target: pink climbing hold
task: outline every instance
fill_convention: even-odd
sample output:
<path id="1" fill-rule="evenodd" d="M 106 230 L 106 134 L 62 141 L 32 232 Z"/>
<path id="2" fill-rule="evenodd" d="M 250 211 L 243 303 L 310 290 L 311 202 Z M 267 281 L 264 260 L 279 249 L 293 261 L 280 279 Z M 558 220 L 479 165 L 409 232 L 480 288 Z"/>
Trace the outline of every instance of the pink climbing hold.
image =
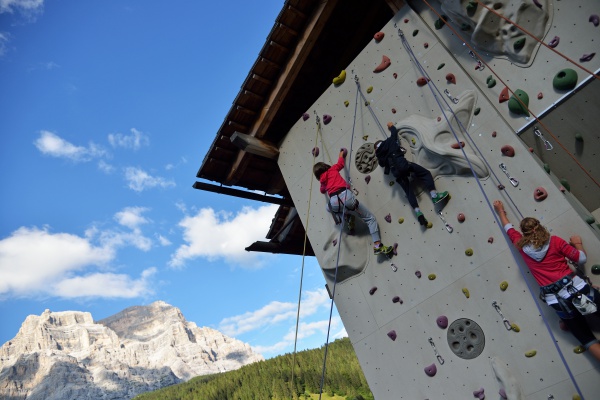
<path id="1" fill-rule="evenodd" d="M 420 279 L 422 275 L 420 271 L 416 270 L 418 271 L 415 271 L 415 275 L 418 276 L 416 277 Z"/>
<path id="2" fill-rule="evenodd" d="M 505 188 L 505 186 L 501 184 L 500 184 L 498 185 L 497 186 L 498 190 L 504 190 Z"/>
<path id="3" fill-rule="evenodd" d="M 449 72 L 446 76 L 446 78 L 447 82 L 451 83 L 456 84 L 456 78 L 454 74 L 450 73 Z"/>
<path id="4" fill-rule="evenodd" d="M 377 287 L 376 286 L 372 287 L 369 291 L 369 294 L 372 295 L 377 291 Z"/>
<path id="5" fill-rule="evenodd" d="M 485 395 L 484 390 L 485 389 L 481 388 L 480 389 L 473 392 L 473 396 L 478 399 L 481 400 L 485 399 Z"/>
<path id="6" fill-rule="evenodd" d="M 394 243 L 392 247 L 393 255 L 397 255 L 397 251 L 398 243 Z"/>
<path id="7" fill-rule="evenodd" d="M 501 103 L 505 102 L 509 100 L 509 94 L 508 87 L 505 87 L 501 92 L 499 96 L 499 103 Z"/>
<path id="8" fill-rule="evenodd" d="M 598 15 L 592 14 L 589 18 L 589 22 L 594 23 L 592 24 L 597 28 L 600 23 L 600 17 Z"/>
<path id="9" fill-rule="evenodd" d="M 448 325 L 448 319 L 446 316 L 442 315 L 443 316 L 439 316 L 436 320 L 437 325 L 442 329 L 446 329 Z"/>
<path id="10" fill-rule="evenodd" d="M 395 341 L 397 337 L 396 331 L 394 330 L 387 332 L 387 335 L 391 340 Z"/>
<path id="11" fill-rule="evenodd" d="M 560 186 L 559 189 L 563 194 L 564 192 L 565 194 L 566 190 L 564 186 Z"/>
<path id="12" fill-rule="evenodd" d="M 462 223 L 464 222 L 466 218 L 464 213 L 459 213 L 457 216 L 457 218 L 458 222 Z"/>
<path id="13" fill-rule="evenodd" d="M 493 243 L 494 239 L 493 237 L 489 237 L 488 239 L 488 243 L 491 243 L 489 244 Z"/>
<path id="14" fill-rule="evenodd" d="M 554 36 L 554 37 L 548 44 L 549 47 L 554 48 L 558 45 L 560 41 L 560 37 L 558 36 Z"/>
<path id="15" fill-rule="evenodd" d="M 369 183 L 371 179 L 371 177 L 372 176 L 368 175 L 364 177 L 366 184 L 370 184 Z"/>
<path id="16" fill-rule="evenodd" d="M 336 246 L 338 242 L 337 239 L 333 239 L 332 242 L 333 246 L 335 247 Z"/>
<path id="17" fill-rule="evenodd" d="M 419 87 L 421 87 L 427 84 L 428 81 L 427 78 L 423 77 L 421 77 L 417 79 L 417 82 L 416 82 Z"/>
<path id="18" fill-rule="evenodd" d="M 532 153 L 534 152 L 534 149 L 531 147 L 529 147 L 528 150 L 531 154 Z"/>
<path id="19" fill-rule="evenodd" d="M 378 42 L 382 40 L 383 39 L 385 35 L 383 31 L 382 33 L 381 31 L 374 34 L 374 40 Z"/>
<path id="20" fill-rule="evenodd" d="M 394 113 L 396 113 L 396 109 L 394 108 L 391 109 L 392 113 L 396 114 Z"/>
<path id="21" fill-rule="evenodd" d="M 389 223 L 391 223 L 391 214 L 387 214 L 384 218 L 386 222 L 387 221 Z"/>
<path id="22" fill-rule="evenodd" d="M 398 303 L 403 304 L 403 300 L 398 296 L 396 296 L 392 299 L 393 303 Z"/>
<path id="23" fill-rule="evenodd" d="M 437 118 L 437 122 L 440 122 L 442 118 L 440 117 L 442 116 L 438 116 Z"/>
<path id="24" fill-rule="evenodd" d="M 591 53 L 589 54 L 585 54 L 580 57 L 579 61 L 582 62 L 587 62 L 589 61 L 594 57 L 596 53 Z"/>
<path id="25" fill-rule="evenodd" d="M 309 119 L 310 115 L 308 113 L 304 113 L 302 116 L 302 119 L 305 121 Z"/>
<path id="26" fill-rule="evenodd" d="M 319 154 L 319 149 L 318 147 L 314 147 L 311 152 L 314 157 L 317 157 Z"/>
<path id="27" fill-rule="evenodd" d="M 346 148 L 342 148 L 341 147 L 340 152 L 343 152 L 343 156 L 346 157 L 348 153 L 348 150 Z"/>
<path id="28" fill-rule="evenodd" d="M 542 187 L 539 187 L 534 190 L 534 199 L 539 202 L 540 201 L 542 201 L 546 199 L 548 195 L 547 191 Z"/>
<path id="29" fill-rule="evenodd" d="M 425 374 L 431 377 L 435 376 L 437 372 L 437 368 L 435 364 L 435 363 L 432 364 L 424 368 Z"/>
<path id="30" fill-rule="evenodd" d="M 459 149 L 464 147 L 465 146 L 465 142 L 461 141 L 458 143 L 452 143 L 451 146 L 453 149 Z"/>
<path id="31" fill-rule="evenodd" d="M 328 114 L 324 114 L 323 117 L 323 121 L 325 125 L 329 124 L 331 122 L 332 118 L 332 116 Z"/>
<path id="32" fill-rule="evenodd" d="M 375 72 L 379 72 L 383 71 L 388 68 L 391 64 L 391 60 L 385 54 L 384 56 L 383 54 L 381 63 L 372 71 Z"/>
<path id="33" fill-rule="evenodd" d="M 501 151 L 504 156 L 510 157 L 514 157 L 515 153 L 515 151 L 513 147 L 509 145 L 504 145 L 503 147 L 502 145 Z"/>
<path id="34" fill-rule="evenodd" d="M 497 136 L 497 132 L 495 131 L 492 132 L 492 137 L 496 138 L 495 137 Z"/>
<path id="35" fill-rule="evenodd" d="M 502 399 L 508 399 L 507 395 L 504 389 L 505 388 L 500 388 L 499 390 L 499 394 Z"/>
<path id="36" fill-rule="evenodd" d="M 405 18 L 404 21 L 404 23 L 408 23 L 409 21 L 409 19 Z"/>
<path id="37" fill-rule="evenodd" d="M 397 79 L 397 73 L 394 72 L 393 75 L 394 79 Z"/>
<path id="38" fill-rule="evenodd" d="M 541 92 L 539 92 L 537 96 L 537 98 L 541 100 L 542 98 L 543 100 L 543 93 Z"/>
<path id="39" fill-rule="evenodd" d="M 429 45 L 426 41 L 424 44 L 424 48 L 428 49 L 427 48 L 429 47 Z"/>

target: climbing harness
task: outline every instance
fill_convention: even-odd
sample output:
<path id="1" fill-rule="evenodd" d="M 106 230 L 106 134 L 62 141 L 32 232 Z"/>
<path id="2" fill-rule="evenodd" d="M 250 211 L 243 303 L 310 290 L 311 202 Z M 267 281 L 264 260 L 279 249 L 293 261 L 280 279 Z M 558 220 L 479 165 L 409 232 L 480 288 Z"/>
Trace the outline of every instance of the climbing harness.
<path id="1" fill-rule="evenodd" d="M 496 301 L 494 301 L 493 300 L 492 305 L 494 308 L 498 313 L 502 319 L 505 327 L 509 331 L 513 329 L 511 324 L 503 315 L 500 307 Z"/>
<path id="2" fill-rule="evenodd" d="M 512 186 L 516 187 L 519 185 L 519 181 L 515 178 L 510 175 L 505 164 L 504 163 L 500 163 L 499 166 L 500 168 L 505 174 L 509 179 L 509 180 L 512 185 Z"/>
<path id="3" fill-rule="evenodd" d="M 548 140 L 544 138 L 542 133 L 537 126 L 534 126 L 533 129 L 534 134 L 543 142 L 546 150 L 551 150 L 553 149 L 553 145 Z"/>
<path id="4" fill-rule="evenodd" d="M 437 350 L 434 342 L 432 338 L 430 337 L 428 340 L 433 349 L 435 355 L 438 361 L 441 365 L 443 365 L 445 361 L 441 355 L 439 354 Z"/>

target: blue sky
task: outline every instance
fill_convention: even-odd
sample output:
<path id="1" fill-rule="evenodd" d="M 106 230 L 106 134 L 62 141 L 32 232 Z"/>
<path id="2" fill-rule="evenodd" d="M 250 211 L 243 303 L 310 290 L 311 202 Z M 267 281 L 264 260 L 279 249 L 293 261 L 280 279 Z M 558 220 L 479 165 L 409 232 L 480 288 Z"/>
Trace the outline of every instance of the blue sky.
<path id="1" fill-rule="evenodd" d="M 0 214 L 0 344 L 13 338 L 27 315 L 69 310 L 89 311 L 97 321 L 130 306 L 163 300 L 181 309 L 187 320 L 216 329 L 249 343 L 266 357 L 292 351 L 302 257 L 247 253 L 243 248 L 266 235 L 277 206 L 194 190 L 191 185 L 204 157 L 284 3 L 280 0 L 214 2 L 185 0 L 117 0 L 93 1 L 57 0 L 0 0 L 0 156 L 2 205 Z M 299 349 L 318 347 L 325 342 L 330 303 L 316 259 L 306 258 Z M 341 322 L 334 311 L 331 337 L 346 335 Z"/>

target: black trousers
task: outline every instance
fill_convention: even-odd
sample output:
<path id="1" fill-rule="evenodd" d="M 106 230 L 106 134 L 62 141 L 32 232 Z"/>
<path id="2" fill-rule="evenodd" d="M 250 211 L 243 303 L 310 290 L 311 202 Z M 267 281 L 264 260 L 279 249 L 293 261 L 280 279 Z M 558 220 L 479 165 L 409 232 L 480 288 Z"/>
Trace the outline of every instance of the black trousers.
<path id="1" fill-rule="evenodd" d="M 414 177 L 421 181 L 425 189 L 429 192 L 436 189 L 435 188 L 433 177 L 429 170 L 415 163 L 409 162 L 408 173 L 405 173 L 399 176 L 395 176 L 397 181 L 403 189 L 408 199 L 409 203 L 413 209 L 419 206 L 415 193 L 415 189 L 410 186 L 412 182 L 408 179 L 411 172 Z"/>

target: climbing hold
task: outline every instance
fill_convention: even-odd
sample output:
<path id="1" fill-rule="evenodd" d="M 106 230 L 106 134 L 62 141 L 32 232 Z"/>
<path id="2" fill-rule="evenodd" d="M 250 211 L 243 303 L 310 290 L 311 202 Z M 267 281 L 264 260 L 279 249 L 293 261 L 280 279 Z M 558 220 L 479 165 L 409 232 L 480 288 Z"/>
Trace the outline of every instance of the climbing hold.
<path id="1" fill-rule="evenodd" d="M 380 31 L 374 34 L 374 40 L 378 42 L 382 40 L 384 38 L 385 34 L 385 33 Z"/>
<path id="2" fill-rule="evenodd" d="M 472 28 L 471 27 L 470 25 L 466 23 L 462 23 L 460 29 L 463 31 L 468 31 Z"/>
<path id="3" fill-rule="evenodd" d="M 502 190 L 505 189 L 504 185 L 500 184 L 497 186 L 498 190 Z"/>
<path id="4" fill-rule="evenodd" d="M 408 23 L 409 21 L 408 17 L 407 19 L 406 17 L 404 20 L 404 23 Z"/>
<path id="5" fill-rule="evenodd" d="M 365 106 L 369 106 L 370 104 L 370 102 L 369 101 L 365 101 Z"/>
<path id="6" fill-rule="evenodd" d="M 586 351 L 585 347 L 584 347 L 580 345 L 578 346 L 576 346 L 573 350 L 574 353 L 579 354 L 580 354 Z"/>
<path id="7" fill-rule="evenodd" d="M 500 388 L 499 390 L 499 394 L 502 399 L 508 399 L 506 392 L 504 388 Z"/>
<path id="8" fill-rule="evenodd" d="M 429 47 L 429 45 L 426 41 L 424 44 L 424 48 L 428 49 L 427 48 Z"/>
<path id="9" fill-rule="evenodd" d="M 462 291 L 463 295 L 464 294 L 466 298 L 470 298 L 470 293 L 468 289 L 467 288 L 463 288 Z"/>
<path id="10" fill-rule="evenodd" d="M 509 100 L 509 96 L 508 87 L 505 87 L 501 92 L 499 96 L 499 103 L 501 103 L 505 102 Z"/>
<path id="11" fill-rule="evenodd" d="M 477 1 L 469 1 L 467 5 L 466 6 L 466 10 L 469 16 L 472 16 L 476 11 L 478 5 Z"/>
<path id="12" fill-rule="evenodd" d="M 319 155 L 319 149 L 318 147 L 314 147 L 312 150 L 312 154 L 315 158 L 316 157 Z"/>
<path id="13" fill-rule="evenodd" d="M 597 53 L 590 53 L 588 54 L 584 54 L 580 57 L 579 61 L 582 62 L 587 62 L 591 60 L 595 55 Z"/>
<path id="14" fill-rule="evenodd" d="M 337 77 L 333 78 L 333 84 L 336 85 L 340 85 L 345 82 L 346 76 L 346 71 L 344 70 L 342 70 L 340 74 Z"/>
<path id="15" fill-rule="evenodd" d="M 426 226 L 428 228 L 426 229 L 431 229 L 433 226 L 432 222 L 428 222 Z"/>
<path id="16" fill-rule="evenodd" d="M 349 106 L 349 102 L 350 101 L 346 100 L 344 102 L 345 107 L 348 107 Z"/>
<path id="17" fill-rule="evenodd" d="M 501 151 L 504 156 L 510 157 L 514 157 L 515 153 L 515 151 L 513 147 L 509 145 L 505 145 L 501 147 Z"/>
<path id="18" fill-rule="evenodd" d="M 600 17 L 598 15 L 592 14 L 589 18 L 589 22 L 592 22 L 595 27 L 597 27 L 599 25 L 600 21 Z"/>
<path id="19" fill-rule="evenodd" d="M 530 116 L 528 109 L 529 101 L 529 97 L 527 93 L 522 90 L 518 89 L 514 91 L 514 95 L 509 98 L 508 107 L 510 111 L 516 114 Z"/>
<path id="20" fill-rule="evenodd" d="M 525 356 L 529 358 L 534 357 L 537 353 L 537 351 L 535 350 L 530 350 L 525 353 Z"/>
<path id="21" fill-rule="evenodd" d="M 436 276 L 436 275 L 432 273 L 433 274 L 429 274 L 428 277 L 429 280 L 435 280 Z"/>
<path id="22" fill-rule="evenodd" d="M 600 264 L 596 264 L 592 266 L 591 269 L 592 274 L 596 275 L 600 275 Z"/>
<path id="23" fill-rule="evenodd" d="M 404 222 L 404 218 L 399 218 L 398 221 L 399 224 L 402 224 Z"/>
<path id="24" fill-rule="evenodd" d="M 465 217 L 464 213 L 459 213 L 457 216 L 457 221 L 461 223 L 465 221 L 466 217 Z"/>
<path id="25" fill-rule="evenodd" d="M 532 153 L 534 152 L 534 149 L 531 147 L 529 147 L 528 150 L 531 154 Z"/>
<path id="26" fill-rule="evenodd" d="M 492 132 L 492 137 L 496 138 L 495 137 L 497 136 L 497 132 L 495 131 Z"/>
<path id="27" fill-rule="evenodd" d="M 469 256 L 469 257 L 473 255 L 474 252 L 473 251 L 471 248 L 467 248 L 465 251 L 465 255 Z"/>
<path id="28" fill-rule="evenodd" d="M 446 329 L 448 325 L 448 319 L 446 316 L 442 315 L 443 316 L 439 316 L 436 320 L 437 325 L 442 329 Z"/>
<path id="29" fill-rule="evenodd" d="M 343 157 L 346 157 L 348 153 L 348 150 L 345 148 L 340 148 L 340 152 L 344 153 L 343 154 Z"/>
<path id="30" fill-rule="evenodd" d="M 395 243 L 392 245 L 392 249 L 393 255 L 397 255 L 397 251 L 398 243 Z"/>
<path id="31" fill-rule="evenodd" d="M 403 300 L 398 296 L 396 296 L 392 299 L 393 303 L 398 303 L 403 304 Z"/>
<path id="32" fill-rule="evenodd" d="M 437 118 L 437 122 L 440 122 L 441 120 L 441 116 L 438 116 Z"/>
<path id="33" fill-rule="evenodd" d="M 515 323 L 511 323 L 510 325 L 512 330 L 516 332 L 520 332 L 520 327 Z"/>
<path id="34" fill-rule="evenodd" d="M 543 100 L 543 93 L 541 92 L 539 92 L 537 96 L 537 98 L 541 100 L 542 98 Z"/>
<path id="35" fill-rule="evenodd" d="M 416 29 L 412 32 L 412 36 L 414 37 L 420 32 L 418 31 L 420 30 Z"/>
<path id="36" fill-rule="evenodd" d="M 411 138 L 411 141 L 413 145 L 416 145 L 416 139 L 415 138 Z"/>
<path id="37" fill-rule="evenodd" d="M 585 222 L 589 224 L 590 225 L 591 225 L 595 222 L 595 218 L 592 216 L 588 216 L 585 218 Z"/>
<path id="38" fill-rule="evenodd" d="M 371 86 L 369 86 L 366 91 L 368 92 L 366 93 L 371 93 L 373 91 L 373 87 Z"/>
<path id="39" fill-rule="evenodd" d="M 368 175 L 364 177 L 366 184 L 370 184 L 369 183 L 371 179 L 370 175 Z"/>
<path id="40" fill-rule="evenodd" d="M 520 50 L 524 47 L 526 39 L 527 38 L 523 37 L 514 42 L 513 44 L 513 48 L 515 51 L 519 51 Z"/>
<path id="41" fill-rule="evenodd" d="M 394 181 L 390 181 L 389 184 L 389 186 L 393 186 L 395 182 Z"/>
<path id="42" fill-rule="evenodd" d="M 494 240 L 494 239 L 493 237 L 489 237 L 487 241 L 488 243 L 492 244 Z"/>
<path id="43" fill-rule="evenodd" d="M 545 163 L 543 165 L 544 170 L 548 173 L 550 173 L 550 168 L 549 164 Z"/>
<path id="44" fill-rule="evenodd" d="M 362 135 L 362 139 L 366 141 L 368 139 L 368 135 L 364 135 L 363 137 Z"/>
<path id="45" fill-rule="evenodd" d="M 379 72 L 383 71 L 388 68 L 391 64 L 391 60 L 385 54 L 384 56 L 383 54 L 381 63 L 372 71 L 375 72 Z"/>
<path id="46" fill-rule="evenodd" d="M 420 88 L 421 87 L 427 84 L 427 78 L 423 77 L 421 77 L 417 79 L 417 84 Z"/>
<path id="47" fill-rule="evenodd" d="M 392 113 L 396 114 L 394 113 L 396 113 L 396 109 L 394 108 L 391 109 Z"/>
<path id="48" fill-rule="evenodd" d="M 548 195 L 547 191 L 542 187 L 538 187 L 534 190 L 534 194 L 533 195 L 535 200 L 538 201 L 542 201 L 546 199 Z"/>
<path id="49" fill-rule="evenodd" d="M 538 1 L 540 0 L 533 0 L 533 2 L 538 8 L 542 8 L 544 6 Z"/>
<path id="50" fill-rule="evenodd" d="M 453 149 L 459 149 L 465 146 L 465 142 L 461 141 L 458 143 L 452 143 L 451 146 Z"/>
<path id="51" fill-rule="evenodd" d="M 438 30 L 442 28 L 445 24 L 445 21 L 449 20 L 447 19 L 449 18 L 445 15 L 441 15 L 441 17 L 434 22 L 434 26 L 436 30 Z"/>
<path id="52" fill-rule="evenodd" d="M 583 140 L 583 135 L 582 137 L 581 133 L 577 132 L 575 135 L 575 139 L 580 142 L 584 141 Z"/>
<path id="53" fill-rule="evenodd" d="M 308 113 L 304 113 L 302 116 L 302 119 L 305 121 L 309 119 L 310 115 Z"/>
<path id="54" fill-rule="evenodd" d="M 480 389 L 473 392 L 473 395 L 474 397 L 479 399 L 480 400 L 484 400 L 485 398 L 484 388 L 480 388 Z"/>
<path id="55" fill-rule="evenodd" d="M 386 222 L 391 223 L 391 215 L 389 214 L 387 214 L 384 218 Z"/>
<path id="56" fill-rule="evenodd" d="M 334 247 L 336 246 L 338 241 L 336 240 L 338 239 L 334 239 L 333 238 L 332 243 Z"/>
<path id="57" fill-rule="evenodd" d="M 394 79 L 398 78 L 397 77 L 397 73 L 394 72 L 393 75 Z"/>
<path id="58" fill-rule="evenodd" d="M 475 108 L 474 113 L 474 115 L 478 115 L 480 113 L 481 109 L 482 108 L 479 107 Z"/>
<path id="59" fill-rule="evenodd" d="M 369 294 L 372 295 L 377 291 L 377 287 L 376 286 L 372 287 L 369 291 Z"/>
<path id="60" fill-rule="evenodd" d="M 497 83 L 495 79 L 492 78 L 487 81 L 487 87 L 489 88 L 493 88 L 496 84 Z"/>
<path id="61" fill-rule="evenodd" d="M 558 36 L 554 36 L 553 39 L 548 42 L 548 46 L 552 48 L 554 48 L 558 45 L 560 41 L 560 37 Z"/>
<path id="62" fill-rule="evenodd" d="M 565 194 L 566 190 L 564 186 L 560 186 L 559 189 L 563 194 L 564 192 Z"/>
<path id="63" fill-rule="evenodd" d="M 578 394 L 574 394 L 572 397 L 572 400 L 581 400 L 581 398 Z"/>
<path id="64" fill-rule="evenodd" d="M 391 340 L 395 341 L 397 337 L 397 335 L 395 331 L 396 330 L 393 330 L 389 332 L 388 331 L 387 335 Z"/>
<path id="65" fill-rule="evenodd" d="M 561 70 L 557 73 L 553 79 L 553 85 L 554 89 L 559 90 L 571 90 L 576 87 L 578 77 L 577 72 L 570 68 L 566 68 Z"/>
<path id="66" fill-rule="evenodd" d="M 570 192 L 570 185 L 566 179 L 562 178 L 561 180 L 560 178 L 560 183 L 563 185 L 566 190 Z"/>
<path id="67" fill-rule="evenodd" d="M 324 114 L 323 117 L 323 121 L 325 125 L 329 124 L 331 122 L 332 118 L 332 116 L 328 114 Z"/>
<path id="68" fill-rule="evenodd" d="M 502 291 L 506 291 L 508 287 L 508 282 L 506 281 L 502 281 L 500 284 L 500 288 Z"/>
<path id="69" fill-rule="evenodd" d="M 435 363 L 432 364 L 424 368 L 425 373 L 429 376 L 432 377 L 437 373 L 437 368 L 435 364 Z"/>
<path id="70" fill-rule="evenodd" d="M 439 70 L 445 66 L 445 63 L 442 63 L 438 65 L 437 70 Z"/>
<path id="71" fill-rule="evenodd" d="M 415 270 L 415 275 L 418 276 L 416 277 L 420 279 L 422 275 L 421 276 L 421 272 L 417 270 L 416 272 Z"/>
<path id="72" fill-rule="evenodd" d="M 450 73 L 449 72 L 446 76 L 446 79 L 448 83 L 451 83 L 456 84 L 456 78 L 454 74 Z"/>

